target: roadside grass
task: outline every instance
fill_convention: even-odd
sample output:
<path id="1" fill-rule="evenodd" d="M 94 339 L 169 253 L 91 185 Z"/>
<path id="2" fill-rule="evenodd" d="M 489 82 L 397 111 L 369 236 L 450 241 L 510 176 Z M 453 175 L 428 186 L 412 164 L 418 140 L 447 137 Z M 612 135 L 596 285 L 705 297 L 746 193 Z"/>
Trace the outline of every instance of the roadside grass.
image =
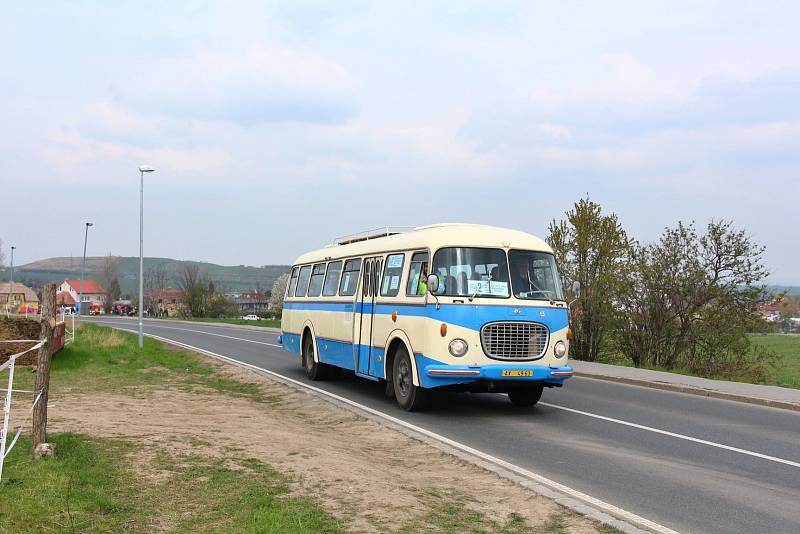
<path id="1" fill-rule="evenodd" d="M 29 458 L 30 441 L 22 438 L 9 457 L 4 481 L 0 486 L 0 531 L 20 533 L 58 532 L 146 532 L 166 530 L 179 533 L 208 532 L 305 532 L 336 533 L 344 531 L 341 523 L 309 499 L 289 497 L 286 480 L 268 466 L 254 459 L 210 458 L 188 455 L 174 457 L 163 453 L 147 465 L 134 467 L 132 460 L 138 453 L 133 442 L 98 438 L 66 433 L 48 436 L 58 449 L 55 457 L 34 462 Z"/>
<path id="2" fill-rule="evenodd" d="M 753 344 L 773 351 L 780 357 L 775 371 L 768 379 L 765 384 L 800 389 L 800 335 L 772 334 L 751 334 L 750 338 Z M 609 354 L 602 357 L 598 362 L 609 364 L 633 367 L 633 362 L 628 358 L 618 354 Z M 647 366 L 643 368 L 693 376 L 700 376 L 678 367 L 670 369 Z M 746 377 L 734 377 L 733 379 L 727 378 L 719 378 L 725 380 L 730 380 L 749 383 L 753 382 Z"/>
<path id="3" fill-rule="evenodd" d="M 774 385 L 800 389 L 800 335 L 774 334 L 753 334 L 750 339 L 755 344 L 776 352 L 782 358 L 772 383 Z"/>
<path id="4" fill-rule="evenodd" d="M 566 534 L 569 530 L 569 520 L 578 515 L 564 508 L 553 513 L 544 524 L 533 526 L 528 524 L 523 517 L 516 513 L 512 512 L 507 515 L 504 521 L 499 522 L 489 518 L 482 512 L 472 509 L 465 505 L 465 500 L 452 496 L 444 496 L 430 492 L 425 492 L 426 500 L 438 501 L 429 513 L 398 530 L 398 534 L 413 534 L 417 532 L 433 532 L 451 534 L 469 533 L 483 534 Z M 619 534 L 620 530 L 600 523 L 594 523 L 597 530 L 604 534 Z"/>
<path id="5" fill-rule="evenodd" d="M 217 369 L 194 353 L 169 348 L 155 340 L 145 338 L 143 348 L 139 350 L 136 335 L 117 330 L 85 323 L 76 327 L 76 340 L 56 354 L 52 362 L 51 380 L 53 391 L 57 392 L 62 388 L 84 391 L 116 391 L 121 388 L 149 384 L 165 384 L 176 385 L 188 390 L 203 387 L 239 397 L 246 397 L 259 402 L 271 402 L 276 400 L 263 394 L 258 384 L 239 381 L 221 376 Z M 17 375 L 21 389 L 32 384 L 35 378 L 34 373 L 21 372 Z"/>

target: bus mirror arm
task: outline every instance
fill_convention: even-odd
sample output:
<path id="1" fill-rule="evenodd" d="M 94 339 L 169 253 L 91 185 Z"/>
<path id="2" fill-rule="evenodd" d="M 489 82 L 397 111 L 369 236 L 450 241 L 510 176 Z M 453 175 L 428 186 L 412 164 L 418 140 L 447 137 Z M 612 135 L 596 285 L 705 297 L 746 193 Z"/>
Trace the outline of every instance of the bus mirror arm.
<path id="1" fill-rule="evenodd" d="M 574 298 L 567 304 L 568 308 L 571 308 L 574 303 L 580 298 L 580 292 L 581 286 L 580 282 L 576 280 L 573 283 L 571 287 L 571 292 Z"/>
<path id="2" fill-rule="evenodd" d="M 440 304 L 436 292 L 439 288 L 439 281 L 438 276 L 434 274 L 431 274 L 427 276 L 426 285 L 427 289 L 426 294 L 426 299 L 428 294 L 432 294 L 436 302 L 436 310 L 440 310 Z"/>

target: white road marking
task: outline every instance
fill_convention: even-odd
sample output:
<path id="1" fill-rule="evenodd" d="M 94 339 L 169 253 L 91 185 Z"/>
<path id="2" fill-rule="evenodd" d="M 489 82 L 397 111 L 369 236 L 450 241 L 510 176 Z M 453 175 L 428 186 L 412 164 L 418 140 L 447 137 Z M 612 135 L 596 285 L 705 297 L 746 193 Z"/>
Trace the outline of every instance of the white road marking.
<path id="1" fill-rule="evenodd" d="M 145 336 L 172 344 L 220 359 L 232 362 L 249 369 L 275 377 L 281 380 L 312 391 L 381 418 L 447 445 L 453 448 L 474 456 L 543 485 L 563 494 L 579 500 L 597 509 L 635 525 L 649 529 L 660 534 L 680 534 L 664 526 L 588 495 L 528 470 L 423 428 L 346 398 L 275 372 L 220 354 L 187 344 L 145 332 Z M 117 328 L 133 332 L 139 331 L 117 326 Z"/>
<path id="2" fill-rule="evenodd" d="M 797 462 L 776 457 L 727 445 L 685 435 L 667 431 L 643 425 L 579 410 L 559 405 L 543 402 L 538 402 L 539 405 L 545 406 L 594 418 L 659 434 L 730 451 L 787 465 L 800 468 L 800 462 Z"/>
<path id="3" fill-rule="evenodd" d="M 251 343 L 264 345 L 281 348 L 281 345 L 232 336 L 192 329 L 172 327 L 149 323 L 144 326 L 151 328 L 157 328 L 182 331 L 198 333 L 207 335 L 242 341 Z M 132 330 L 129 328 L 125 328 L 118 326 L 118 323 L 107 321 L 95 320 L 90 322 L 99 324 L 112 325 L 121 329 L 125 329 L 129 331 L 138 332 L 138 330 Z"/>

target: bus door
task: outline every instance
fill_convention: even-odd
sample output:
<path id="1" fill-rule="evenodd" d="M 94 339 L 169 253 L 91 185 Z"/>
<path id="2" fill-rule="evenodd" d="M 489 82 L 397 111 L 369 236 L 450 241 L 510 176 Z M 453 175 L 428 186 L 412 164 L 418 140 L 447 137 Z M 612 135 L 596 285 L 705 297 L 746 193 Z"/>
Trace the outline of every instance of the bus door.
<path id="1" fill-rule="evenodd" d="M 373 338 L 372 334 L 374 319 L 374 312 L 376 295 L 380 287 L 380 281 L 382 257 L 373 257 L 364 259 L 362 270 L 362 283 L 354 315 L 353 345 L 354 349 L 354 368 L 358 374 L 369 375 Z"/>

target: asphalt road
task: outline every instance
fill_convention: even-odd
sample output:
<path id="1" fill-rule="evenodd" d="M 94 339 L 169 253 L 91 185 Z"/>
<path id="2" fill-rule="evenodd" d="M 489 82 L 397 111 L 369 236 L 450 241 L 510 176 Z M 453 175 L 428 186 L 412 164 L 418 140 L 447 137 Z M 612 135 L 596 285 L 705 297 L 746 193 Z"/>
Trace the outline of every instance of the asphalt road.
<path id="1" fill-rule="evenodd" d="M 530 409 L 515 409 L 503 394 L 443 394 L 437 397 L 430 412 L 410 414 L 399 409 L 378 384 L 349 375 L 331 382 L 313 382 L 316 386 L 374 408 L 544 476 L 680 532 L 738 533 L 786 532 L 800 533 L 800 413 L 796 412 L 584 378 L 571 378 L 562 389 L 546 389 L 540 404 Z M 208 350 L 308 383 L 297 358 L 277 347 L 275 333 L 162 321 L 146 321 L 145 332 Z M 96 321 L 134 331 L 137 324 L 123 320 L 104 319 Z"/>

